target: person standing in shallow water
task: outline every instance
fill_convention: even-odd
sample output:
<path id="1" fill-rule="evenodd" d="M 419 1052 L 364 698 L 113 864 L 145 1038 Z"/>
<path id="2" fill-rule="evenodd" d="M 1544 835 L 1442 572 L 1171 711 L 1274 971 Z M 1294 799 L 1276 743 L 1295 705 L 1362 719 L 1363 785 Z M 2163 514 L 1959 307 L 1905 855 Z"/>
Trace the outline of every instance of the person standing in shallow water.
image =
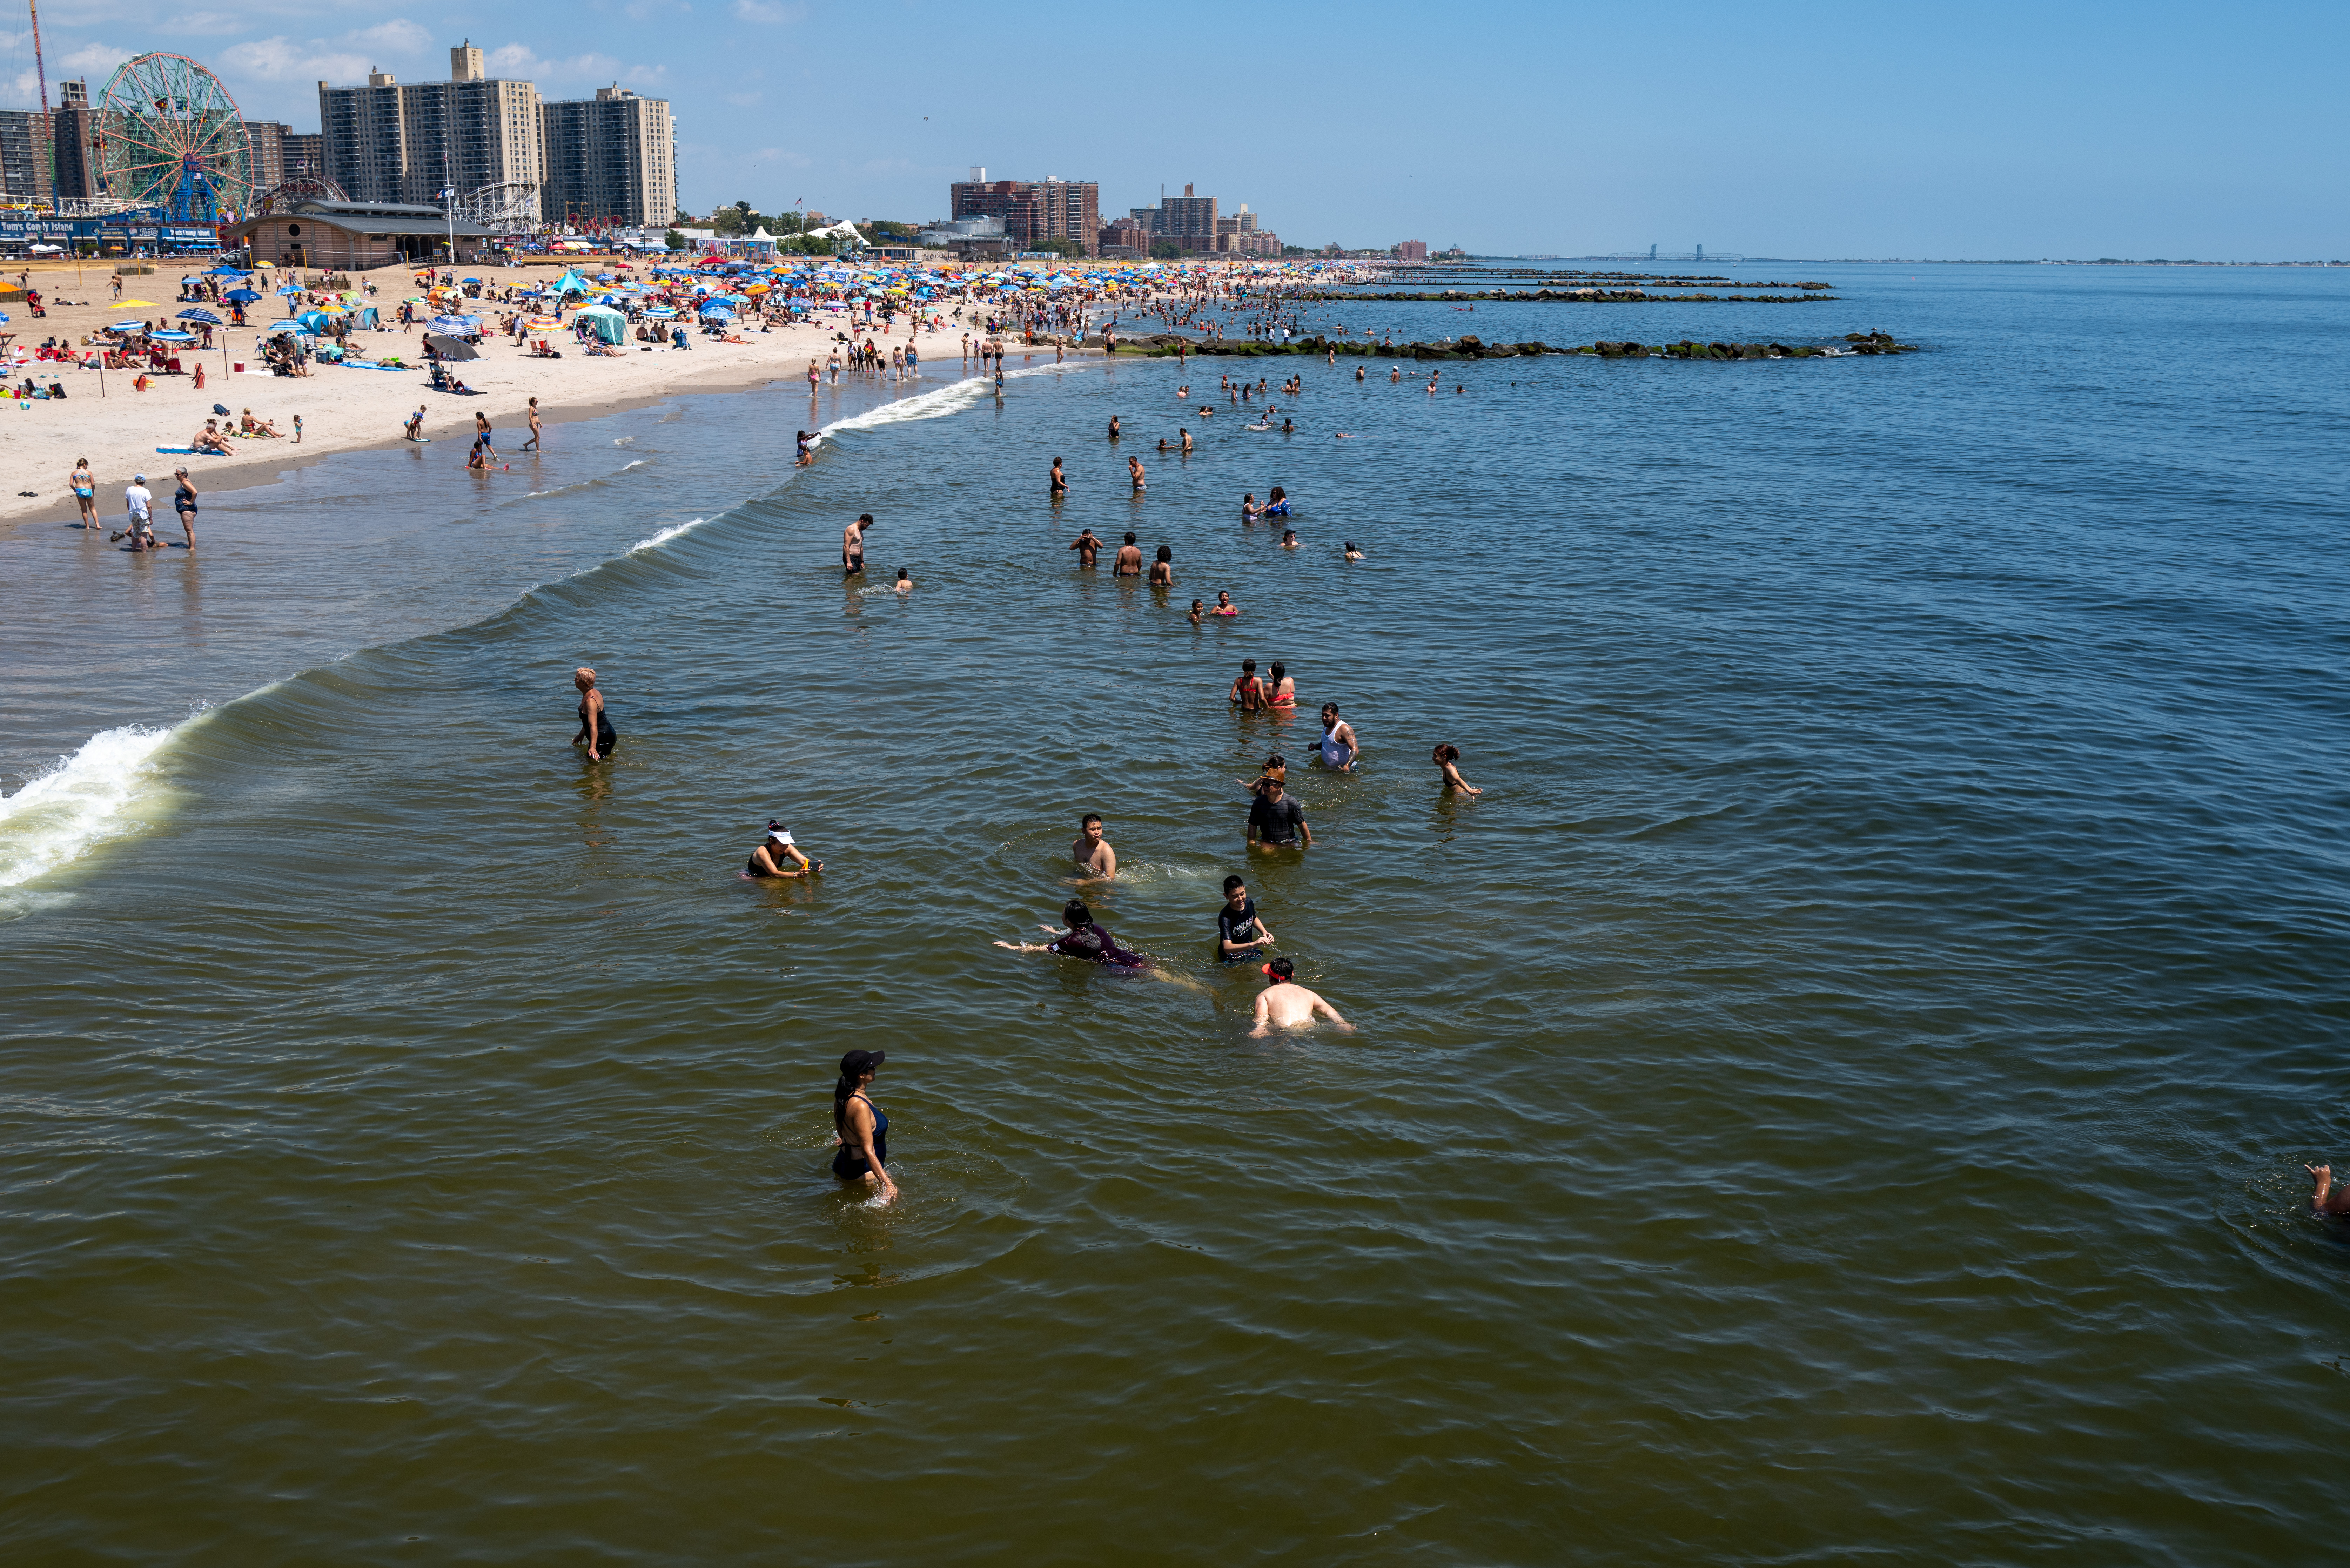
<path id="1" fill-rule="evenodd" d="M 896 1199 L 898 1189 L 886 1169 L 888 1117 L 872 1101 L 869 1089 L 877 1071 L 887 1056 L 883 1050 L 851 1050 L 842 1057 L 834 1094 L 834 1118 L 837 1148 L 832 1162 L 833 1172 L 839 1180 L 876 1184 L 884 1201 Z"/>
<path id="2" fill-rule="evenodd" d="M 577 711 L 581 728 L 570 742 L 576 746 L 585 744 L 587 759 L 591 762 L 608 760 L 616 746 L 618 738 L 597 685 L 597 672 L 589 667 L 579 667 L 575 671 L 575 687 L 580 695 Z"/>

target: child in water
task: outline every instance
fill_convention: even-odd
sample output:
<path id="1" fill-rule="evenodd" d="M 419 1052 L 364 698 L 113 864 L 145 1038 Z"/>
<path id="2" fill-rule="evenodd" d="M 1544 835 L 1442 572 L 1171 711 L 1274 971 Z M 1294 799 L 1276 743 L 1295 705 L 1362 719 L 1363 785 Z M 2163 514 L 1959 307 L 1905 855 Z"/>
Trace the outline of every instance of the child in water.
<path id="1" fill-rule="evenodd" d="M 1448 792 L 1455 790 L 1473 795 L 1482 794 L 1478 788 L 1468 784 L 1460 773 L 1457 766 L 1461 754 L 1457 746 L 1448 743 L 1440 743 L 1434 748 L 1432 760 L 1440 768 L 1444 785 Z"/>
<path id="2" fill-rule="evenodd" d="M 1230 617 L 1237 616 L 1240 612 L 1237 607 L 1232 605 L 1227 590 L 1219 590 L 1217 607 L 1208 613 L 1217 616 Z"/>
<path id="3" fill-rule="evenodd" d="M 901 567 L 898 571 L 894 592 L 901 596 L 910 595 L 913 587 L 908 569 Z"/>
<path id="4" fill-rule="evenodd" d="M 1201 623 L 1204 608 L 1203 601 L 1195 597 L 1191 604 L 1188 618 L 1191 624 L 1197 625 Z"/>

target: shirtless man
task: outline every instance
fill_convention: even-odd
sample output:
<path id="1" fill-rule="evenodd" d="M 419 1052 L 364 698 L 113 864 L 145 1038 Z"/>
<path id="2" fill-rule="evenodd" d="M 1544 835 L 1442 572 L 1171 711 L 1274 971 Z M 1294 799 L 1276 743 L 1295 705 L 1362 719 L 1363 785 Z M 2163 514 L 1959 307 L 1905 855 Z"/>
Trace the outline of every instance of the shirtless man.
<path id="1" fill-rule="evenodd" d="M 1104 545 L 1087 525 L 1081 533 L 1080 536 L 1067 547 L 1079 552 L 1081 568 L 1091 568 L 1096 566 L 1097 552 Z"/>
<path id="2" fill-rule="evenodd" d="M 1114 576 L 1140 576 L 1143 571 L 1142 555 L 1136 542 L 1136 534 L 1128 531 L 1123 536 L 1124 542 L 1114 561 Z"/>
<path id="3" fill-rule="evenodd" d="M 1262 966 L 1269 983 L 1257 996 L 1253 1009 L 1254 1026 L 1250 1033 L 1253 1037 L 1264 1037 L 1276 1028 L 1309 1028 L 1317 1016 L 1325 1017 L 1337 1028 L 1351 1031 L 1353 1027 L 1321 996 L 1294 981 L 1294 961 L 1284 956 Z"/>
<path id="4" fill-rule="evenodd" d="M 2320 1216 L 2328 1217 L 2339 1216 L 2350 1211 L 2350 1189 L 2336 1191 L 2333 1186 L 2333 1173 L 2330 1165 L 2319 1166 L 2303 1165 L 2312 1175 L 2315 1184 L 2312 1200 L 2314 1211 Z"/>
<path id="5" fill-rule="evenodd" d="M 867 513 L 844 529 L 843 546 L 844 576 L 861 574 L 864 567 L 863 536 L 866 531 L 875 524 L 872 515 Z"/>
<path id="6" fill-rule="evenodd" d="M 1072 858 L 1089 877 L 1110 878 L 1117 875 L 1117 858 L 1114 849 L 1106 840 L 1103 820 L 1098 814 L 1088 813 L 1081 819 L 1081 835 L 1071 843 Z"/>
<path id="7" fill-rule="evenodd" d="M 1144 491 L 1146 484 L 1145 471 L 1138 457 L 1128 456 L 1129 475 L 1133 491 L 1139 494 Z"/>

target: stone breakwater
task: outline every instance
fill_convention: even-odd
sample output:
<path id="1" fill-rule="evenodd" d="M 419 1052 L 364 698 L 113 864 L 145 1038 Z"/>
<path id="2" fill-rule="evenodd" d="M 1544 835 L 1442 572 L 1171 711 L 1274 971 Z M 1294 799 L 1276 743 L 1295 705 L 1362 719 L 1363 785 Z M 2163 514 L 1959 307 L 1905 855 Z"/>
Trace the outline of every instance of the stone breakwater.
<path id="1" fill-rule="evenodd" d="M 1759 294 L 1664 293 L 1639 288 L 1606 288 L 1594 286 L 1555 290 L 1471 292 L 1452 291 L 1415 293 L 1352 291 L 1284 293 L 1284 300 L 1349 303 L 1357 301 L 1467 303 L 1543 302 L 1578 303 L 1700 302 L 1795 303 L 1838 298 L 1831 293 L 1814 292 L 1773 295 Z M 1791 288 L 1807 291 L 1825 291 L 1829 285 L 1807 283 L 1731 286 L 1757 288 Z"/>
<path id="2" fill-rule="evenodd" d="M 1665 358 L 1682 359 L 1761 359 L 1914 353 L 1918 346 L 1898 343 L 1889 334 L 1873 331 L 1811 344 L 1700 342 L 1690 340 L 1660 345 L 1605 341 L 1583 345 L 1549 345 L 1540 342 L 1487 343 L 1473 335 L 1436 343 L 1413 343 L 1386 346 L 1330 340 L 1319 335 L 1282 344 L 1257 341 L 1199 342 L 1165 334 L 1117 341 L 1117 351 L 1168 358 L 1180 352 L 1216 357 L 1341 356 L 1423 360 L 1477 359 L 1555 354 L 1583 354 L 1609 358 Z"/>

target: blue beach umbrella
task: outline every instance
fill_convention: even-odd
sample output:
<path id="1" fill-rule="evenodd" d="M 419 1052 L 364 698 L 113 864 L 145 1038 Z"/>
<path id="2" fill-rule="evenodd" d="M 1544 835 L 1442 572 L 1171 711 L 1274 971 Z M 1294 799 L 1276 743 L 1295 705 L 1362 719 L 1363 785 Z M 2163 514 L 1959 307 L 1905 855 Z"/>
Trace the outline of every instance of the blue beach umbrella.
<path id="1" fill-rule="evenodd" d="M 301 287 L 290 283 L 286 283 L 275 291 L 279 296 L 298 296 L 304 292 Z"/>
<path id="2" fill-rule="evenodd" d="M 264 296 L 251 288 L 241 288 L 229 291 L 223 296 L 229 302 L 243 304 L 249 304 L 259 300 Z"/>
<path id="3" fill-rule="evenodd" d="M 159 329 L 150 334 L 151 340 L 175 343 L 195 341 L 195 335 L 185 331 L 172 329 Z"/>
<path id="4" fill-rule="evenodd" d="M 208 311 L 201 308 L 191 308 L 178 313 L 177 319 L 210 325 L 223 325 L 221 319 Z"/>

